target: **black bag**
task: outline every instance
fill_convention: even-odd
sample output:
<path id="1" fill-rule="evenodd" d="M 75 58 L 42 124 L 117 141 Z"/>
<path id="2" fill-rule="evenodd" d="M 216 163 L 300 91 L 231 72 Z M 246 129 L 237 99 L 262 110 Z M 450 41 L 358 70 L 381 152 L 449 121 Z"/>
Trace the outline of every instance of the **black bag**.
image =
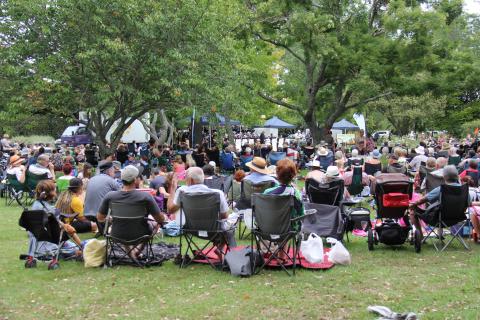
<path id="1" fill-rule="evenodd" d="M 347 215 L 346 231 L 349 232 L 353 231 L 355 229 L 360 229 L 362 228 L 361 223 L 362 221 L 366 221 L 370 222 L 370 212 L 368 209 L 360 207 L 355 207 L 357 208 L 352 208 L 350 212 Z M 365 211 L 369 213 L 360 213 L 360 211 Z"/>
<path id="2" fill-rule="evenodd" d="M 229 268 L 232 275 L 237 276 L 242 276 L 247 277 L 252 275 L 255 267 L 263 264 L 263 259 L 257 250 L 254 250 L 249 246 L 241 249 L 228 251 L 225 256 L 225 260 Z"/>
<path id="3" fill-rule="evenodd" d="M 406 240 L 408 233 L 409 229 L 401 227 L 397 222 L 392 221 L 388 221 L 383 223 L 381 227 L 376 229 L 379 236 L 379 241 L 387 245 L 398 245 L 403 244 Z"/>
<path id="4" fill-rule="evenodd" d="M 423 220 L 423 221 L 429 225 L 437 225 L 439 221 L 440 209 L 441 204 L 440 201 L 436 201 L 428 206 L 425 210 L 426 211 L 418 216 Z"/>

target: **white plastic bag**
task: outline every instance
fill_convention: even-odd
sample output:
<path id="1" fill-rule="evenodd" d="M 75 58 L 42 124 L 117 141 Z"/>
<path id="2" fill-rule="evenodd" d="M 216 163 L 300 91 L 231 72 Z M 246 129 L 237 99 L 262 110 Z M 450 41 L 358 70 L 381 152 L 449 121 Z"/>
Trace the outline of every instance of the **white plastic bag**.
<path id="1" fill-rule="evenodd" d="M 251 230 L 255 224 L 255 219 L 253 218 L 252 220 L 252 209 L 246 209 L 241 211 L 243 211 L 243 219 L 244 223 L 247 228 L 247 229 Z"/>
<path id="2" fill-rule="evenodd" d="M 342 243 L 339 241 L 333 238 L 327 238 L 327 242 L 332 244 L 333 245 L 328 255 L 329 259 L 329 261 L 335 264 L 348 265 L 352 264 L 351 263 L 351 257 L 349 253 Z"/>
<path id="3" fill-rule="evenodd" d="M 106 259 L 106 240 L 91 239 L 85 246 L 83 252 L 84 264 L 86 268 L 93 267 L 100 267 L 105 263 Z"/>
<path id="4" fill-rule="evenodd" d="M 302 241 L 300 249 L 303 255 L 308 262 L 313 263 L 319 263 L 324 261 L 324 256 L 323 243 L 322 238 L 315 234 L 316 233 L 311 233 L 306 241 Z"/>

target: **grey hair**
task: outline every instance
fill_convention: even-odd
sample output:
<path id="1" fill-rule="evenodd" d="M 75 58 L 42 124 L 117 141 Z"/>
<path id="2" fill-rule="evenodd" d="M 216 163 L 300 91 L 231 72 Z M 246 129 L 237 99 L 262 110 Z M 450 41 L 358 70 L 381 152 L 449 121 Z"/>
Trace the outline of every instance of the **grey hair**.
<path id="1" fill-rule="evenodd" d="M 202 169 L 198 167 L 190 167 L 186 172 L 186 177 L 188 179 L 186 180 L 191 179 L 194 184 L 202 184 L 204 181 L 204 174 Z"/>
<path id="2" fill-rule="evenodd" d="M 357 157 L 359 153 L 357 149 L 353 149 L 351 152 L 352 157 Z"/>
<path id="3" fill-rule="evenodd" d="M 436 159 L 436 162 L 437 168 L 442 168 L 446 166 L 448 162 L 448 160 L 444 157 L 440 157 Z"/>
<path id="4" fill-rule="evenodd" d="M 389 148 L 387 147 L 383 147 L 382 150 L 382 154 L 386 155 L 387 154 L 389 153 Z"/>
<path id="5" fill-rule="evenodd" d="M 458 172 L 455 166 L 453 165 L 448 165 L 443 168 L 443 176 L 446 182 L 450 182 L 450 183 L 454 182 L 458 182 L 459 176 L 458 177 Z"/>
<path id="6" fill-rule="evenodd" d="M 41 160 L 48 161 L 50 160 L 49 156 L 45 154 L 40 154 L 42 155 L 38 156 L 37 160 Z"/>

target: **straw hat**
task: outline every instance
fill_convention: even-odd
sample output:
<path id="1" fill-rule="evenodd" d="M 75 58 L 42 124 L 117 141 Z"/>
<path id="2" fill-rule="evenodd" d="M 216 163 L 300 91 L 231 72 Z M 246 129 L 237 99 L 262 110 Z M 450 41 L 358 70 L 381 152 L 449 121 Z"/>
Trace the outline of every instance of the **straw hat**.
<path id="1" fill-rule="evenodd" d="M 448 151 L 450 148 L 451 147 L 449 143 L 445 142 L 443 143 L 442 144 L 442 150 L 444 150 Z"/>
<path id="2" fill-rule="evenodd" d="M 309 165 L 310 167 L 314 167 L 319 168 L 321 167 L 320 162 L 318 160 L 314 160 L 310 162 Z"/>
<path id="3" fill-rule="evenodd" d="M 339 175 L 339 171 L 338 167 L 334 166 L 329 166 L 326 171 L 326 176 L 329 177 L 338 177 Z"/>
<path id="4" fill-rule="evenodd" d="M 17 155 L 13 155 L 12 157 L 11 155 L 9 162 L 11 166 L 15 166 L 20 165 L 23 163 L 24 159 Z"/>
<path id="5" fill-rule="evenodd" d="M 318 151 L 318 155 L 323 156 L 324 156 L 328 155 L 328 151 L 325 147 L 321 147 Z"/>
<path id="6" fill-rule="evenodd" d="M 251 170 L 264 174 L 270 174 L 271 172 L 267 167 L 267 163 L 265 159 L 260 157 L 254 157 L 252 161 L 247 163 L 246 166 L 250 168 Z"/>

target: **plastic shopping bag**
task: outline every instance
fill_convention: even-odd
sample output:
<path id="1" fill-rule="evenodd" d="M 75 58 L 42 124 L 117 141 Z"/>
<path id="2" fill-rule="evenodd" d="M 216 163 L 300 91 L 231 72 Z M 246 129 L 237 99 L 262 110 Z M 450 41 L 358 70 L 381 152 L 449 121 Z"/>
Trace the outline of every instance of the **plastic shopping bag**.
<path id="1" fill-rule="evenodd" d="M 315 234 L 316 233 L 311 233 L 306 241 L 302 241 L 300 250 L 307 261 L 311 263 L 319 263 L 324 261 L 324 256 L 323 243 L 322 238 Z"/>
<path id="2" fill-rule="evenodd" d="M 106 241 L 102 240 L 92 239 L 85 245 L 83 252 L 84 264 L 86 268 L 93 267 L 100 267 L 105 263 L 106 259 Z"/>
<path id="3" fill-rule="evenodd" d="M 328 255 L 329 257 L 329 261 L 335 264 L 348 265 L 352 264 L 351 263 L 351 257 L 349 253 L 342 243 L 339 241 L 333 238 L 327 238 L 327 242 L 332 244 L 332 247 Z"/>

